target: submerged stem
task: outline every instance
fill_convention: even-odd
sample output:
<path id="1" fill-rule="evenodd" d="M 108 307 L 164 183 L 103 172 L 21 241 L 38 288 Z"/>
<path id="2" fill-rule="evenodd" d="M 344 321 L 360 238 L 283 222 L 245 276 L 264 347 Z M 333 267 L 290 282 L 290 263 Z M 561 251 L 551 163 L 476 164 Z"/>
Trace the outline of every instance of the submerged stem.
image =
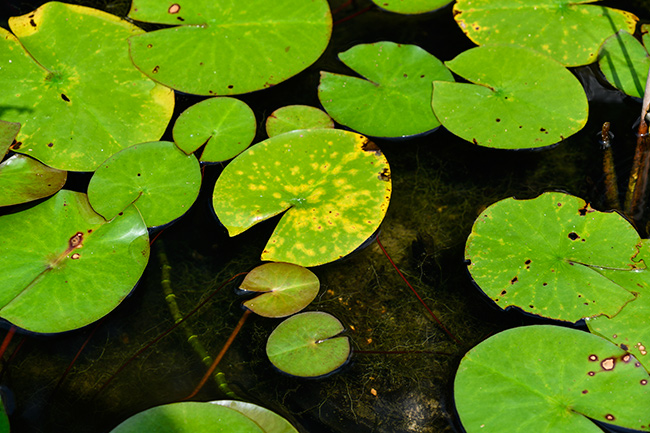
<path id="1" fill-rule="evenodd" d="M 602 127 L 599 141 L 602 147 L 603 153 L 603 170 L 605 177 L 605 192 L 607 204 L 610 208 L 620 210 L 619 193 L 613 155 L 613 151 L 611 145 L 611 140 L 614 136 L 610 131 L 610 122 L 605 122 Z"/>

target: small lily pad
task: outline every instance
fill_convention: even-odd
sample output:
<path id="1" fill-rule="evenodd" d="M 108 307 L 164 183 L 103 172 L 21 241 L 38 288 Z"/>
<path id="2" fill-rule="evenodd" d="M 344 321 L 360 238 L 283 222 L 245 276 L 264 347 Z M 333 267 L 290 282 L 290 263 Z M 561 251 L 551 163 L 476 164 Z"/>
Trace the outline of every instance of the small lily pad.
<path id="1" fill-rule="evenodd" d="M 245 302 L 244 306 L 259 315 L 266 317 L 285 317 L 304 309 L 317 295 L 320 287 L 320 283 L 316 275 L 306 268 L 288 263 L 268 263 L 257 267 L 250 271 L 240 286 L 241 290 L 252 292 L 265 292 L 262 294 Z"/>
<path id="2" fill-rule="evenodd" d="M 299 105 L 293 105 L 280 108 L 276 110 L 267 118 L 266 125 L 267 136 L 272 137 L 283 133 L 301 129 L 334 128 L 334 122 L 328 114 L 317 108 L 309 106 Z"/>
<path id="3" fill-rule="evenodd" d="M 347 337 L 338 336 L 344 329 L 343 325 L 334 317 L 327 313 L 321 312 L 306 312 L 292 316 L 281 323 L 271 334 L 267 342 L 266 351 L 271 363 L 281 370 L 291 375 L 303 377 L 316 377 L 328 374 L 345 364 L 350 354 L 350 345 Z"/>
<path id="4" fill-rule="evenodd" d="M 630 273 L 642 267 L 633 260 L 638 253 L 640 239 L 635 229 L 618 213 L 596 211 L 580 198 L 561 193 L 545 193 L 534 199 L 528 200 L 505 199 L 489 206 L 476 220 L 466 244 L 466 256 L 471 276 L 483 291 L 501 308 L 516 306 L 529 313 L 571 322 L 602 314 L 613 317 L 629 302 L 636 298 L 630 289 L 609 278 L 609 272 Z"/>
<path id="5" fill-rule="evenodd" d="M 144 143 L 132 146 L 117 153 L 102 164 L 93 175 L 88 187 L 88 198 L 94 210 L 109 220 L 134 202 L 148 227 L 164 225 L 183 215 L 191 206 L 197 198 L 201 182 L 200 166 L 194 155 L 186 155 L 177 148 L 173 142 L 162 142 Z"/>
<path id="6" fill-rule="evenodd" d="M 178 0 L 174 3 L 155 0 L 134 0 L 128 16 L 134 20 L 178 26 L 135 36 L 130 39 L 131 55 L 136 66 L 149 77 L 172 88 L 188 93 L 213 96 L 241 94 L 273 86 L 297 74 L 315 62 L 325 49 L 329 41 L 332 25 L 330 10 L 326 0 L 285 0 L 281 2 L 270 2 L 266 0 L 250 0 L 234 2 L 230 0 Z"/>
<path id="7" fill-rule="evenodd" d="M 649 46 L 643 45 L 633 36 L 626 32 L 620 32 L 607 39 L 601 49 L 598 60 L 599 67 L 609 82 L 617 88 L 627 94 L 639 98 L 643 98 L 648 72 L 650 68 L 650 56 L 647 50 Z M 642 32 L 646 35 L 650 27 L 646 23 L 642 27 Z M 645 44 L 650 38 L 644 38 Z"/>
<path id="8" fill-rule="evenodd" d="M 10 122 L 0 120 L 0 161 L 5 156 L 9 148 L 13 142 L 20 129 L 20 123 Z"/>
<path id="9" fill-rule="evenodd" d="M 593 420 L 630 429 L 648 431 L 648 408 L 650 404 L 650 377 L 633 356 L 605 340 L 592 334 L 568 328 L 544 325 L 515 328 L 500 333 L 484 341 L 468 352 L 461 361 L 454 383 L 455 404 L 466 433 L 522 433 L 535 432 L 556 433 L 560 432 L 603 433 Z"/>
<path id="10" fill-rule="evenodd" d="M 248 147 L 255 137 L 256 127 L 255 115 L 248 105 L 238 99 L 221 97 L 207 99 L 190 107 L 181 114 L 174 125 L 173 132 L 174 140 L 178 147 L 187 154 L 194 153 L 202 144 L 206 146 L 200 157 L 201 162 L 219 162 L 231 159 Z"/>
<path id="11" fill-rule="evenodd" d="M 65 190 L 61 190 L 51 198 L 27 210 L 0 217 L 0 279 L 2 286 L 0 293 L 0 316 L 21 328 L 40 333 L 55 333 L 79 328 L 99 319 L 116 307 L 130 292 L 142 274 L 149 258 L 149 241 L 147 229 L 138 210 L 130 206 L 112 220 L 107 221 L 90 207 L 85 194 Z"/>
<path id="12" fill-rule="evenodd" d="M 209 402 L 180 402 L 154 407 L 139 413 L 129 418 L 113 429 L 110 433 L 141 433 L 145 432 L 166 433 L 266 433 L 263 429 L 245 415 L 236 410 L 221 405 L 213 404 Z"/>
<path id="13" fill-rule="evenodd" d="M 326 72 L 322 72 L 318 93 L 319 98 L 326 111 L 337 122 L 366 135 L 377 137 L 398 137 L 414 135 L 433 130 L 440 125 L 431 108 L 432 80 L 453 81 L 453 76 L 438 59 L 416 45 L 397 44 L 392 42 L 376 42 L 378 43 L 357 45 L 339 55 L 340 60 L 364 78 L 360 78 Z"/>
<path id="14" fill-rule="evenodd" d="M 388 11 L 403 14 L 419 14 L 433 11 L 443 7 L 452 2 L 449 0 L 371 0 L 379 7 Z"/>
<path id="15" fill-rule="evenodd" d="M 453 72 L 475 84 L 435 81 L 433 92 L 433 108 L 442 125 L 457 136 L 481 146 L 509 149 L 521 149 L 548 146 L 563 140 L 583 128 L 588 118 L 588 102 L 584 89 L 576 77 L 556 61 L 545 55 L 526 48 L 508 45 L 478 47 L 465 51 L 452 60 L 444 63 Z"/>
<path id="16" fill-rule="evenodd" d="M 608 37 L 620 30 L 633 33 L 638 20 L 636 16 L 628 12 L 596 5 L 587 5 L 594 0 L 507 0 L 496 3 L 492 0 L 457 0 L 454 6 L 454 18 L 464 33 L 474 42 L 479 45 L 490 44 L 517 44 L 547 54 L 566 66 L 577 66 L 591 63 L 596 60 L 599 48 Z"/>
<path id="17" fill-rule="evenodd" d="M 66 181 L 67 177 L 67 172 L 51 168 L 30 157 L 16 153 L 0 164 L 0 206 L 4 206 L 28 202 L 54 194 L 62 188 Z"/>
<path id="18" fill-rule="evenodd" d="M 263 429 L 264 433 L 299 433 L 287 420 L 275 413 L 263 407 L 254 404 L 241 401 L 231 400 L 217 400 L 210 403 L 227 407 L 241 413 L 251 419 Z"/>
<path id="19" fill-rule="evenodd" d="M 355 250 L 377 230 L 387 210 L 391 193 L 390 167 L 379 148 L 362 136 L 351 132 L 331 129 L 315 129 L 294 131 L 272 137 L 251 147 L 234 159 L 224 170 L 214 186 L 213 204 L 216 215 L 232 237 L 262 221 L 286 211 L 262 253 L 262 260 L 294 263 L 303 266 L 315 266 L 339 259 Z"/>

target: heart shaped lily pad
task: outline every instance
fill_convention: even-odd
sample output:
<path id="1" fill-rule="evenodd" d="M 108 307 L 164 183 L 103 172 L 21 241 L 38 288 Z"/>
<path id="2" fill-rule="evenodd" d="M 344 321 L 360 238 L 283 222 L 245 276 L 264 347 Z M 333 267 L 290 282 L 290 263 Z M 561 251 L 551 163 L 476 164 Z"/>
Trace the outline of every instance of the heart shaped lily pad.
<path id="1" fill-rule="evenodd" d="M 500 333 L 486 340 L 468 352 L 462 360 L 455 378 L 454 388 L 455 404 L 466 433 L 515 433 L 540 432 L 555 433 L 562 432 L 601 433 L 602 431 L 592 420 L 627 428 L 649 431 L 648 408 L 650 404 L 650 377 L 634 357 L 604 339 L 585 332 L 561 327 L 544 325 L 515 328 Z"/>
<path id="2" fill-rule="evenodd" d="M 117 153 L 102 164 L 92 177 L 88 187 L 88 198 L 94 210 L 109 220 L 134 202 L 148 227 L 164 225 L 183 215 L 191 206 L 197 198 L 201 182 L 200 166 L 194 155 L 186 155 L 177 148 L 173 142 L 162 142 L 144 143 L 132 146 Z"/>
<path id="3" fill-rule="evenodd" d="M 379 7 L 388 11 L 403 14 L 419 14 L 434 11 L 452 2 L 449 0 L 371 0 Z"/>
<path id="4" fill-rule="evenodd" d="M 433 130 L 440 125 L 431 108 L 432 80 L 453 81 L 453 76 L 437 58 L 415 45 L 407 45 L 390 42 L 379 42 L 372 44 L 364 44 L 355 46 L 339 55 L 340 60 L 366 79 L 326 72 L 322 72 L 318 95 L 323 106 L 330 116 L 339 123 L 364 134 L 376 137 L 399 137 L 413 135 Z"/>
<path id="5" fill-rule="evenodd" d="M 331 14 L 326 0 L 285 0 L 281 2 L 270 2 L 266 0 L 249 0 L 238 2 L 227 0 L 178 0 L 172 3 L 155 0 L 134 0 L 128 17 L 134 20 L 181 26 L 151 32 L 130 38 L 131 55 L 136 66 L 151 78 L 172 88 L 188 93 L 204 95 L 229 95 L 245 93 L 266 88 L 279 83 L 302 71 L 314 62 L 325 50 L 331 34 Z"/>
<path id="6" fill-rule="evenodd" d="M 360 135 L 345 131 L 329 129 L 315 129 L 290 132 L 273 137 L 251 147 L 234 159 L 224 170 L 216 183 L 213 198 L 213 206 L 218 218 L 233 237 L 259 222 L 286 211 L 262 253 L 262 260 L 287 262 L 305 266 L 314 266 L 336 260 L 352 252 L 377 230 L 387 210 L 391 192 L 390 169 L 385 158 L 377 146 Z"/>
<path id="7" fill-rule="evenodd" d="M 267 118 L 266 125 L 267 136 L 272 137 L 283 133 L 301 129 L 330 128 L 334 128 L 334 122 L 328 114 L 317 108 L 303 105 L 293 105 L 280 108 L 276 110 Z"/>
<path id="8" fill-rule="evenodd" d="M 343 325 L 334 317 L 327 313 L 321 312 L 306 312 L 292 316 L 281 323 L 271 334 L 267 342 L 266 351 L 270 361 L 279 369 L 291 375 L 303 377 L 316 377 L 328 374 L 345 364 L 350 354 L 350 345 L 347 337 L 335 337 L 344 330 Z"/>
<path id="9" fill-rule="evenodd" d="M 588 116 L 588 102 L 584 89 L 576 77 L 560 64 L 547 56 L 523 47 L 502 45 L 477 47 L 464 52 L 444 64 L 451 70 L 474 84 L 434 81 L 433 108 L 442 125 L 457 136 L 482 146 L 510 149 L 537 148 L 554 144 L 570 136 L 584 127 Z"/>
<path id="10" fill-rule="evenodd" d="M 601 48 L 598 61 L 598 65 L 608 81 L 617 88 L 627 94 L 638 98 L 642 98 L 645 90 L 645 86 L 650 65 L 650 56 L 647 51 L 650 44 L 649 25 L 642 25 L 643 45 L 633 36 L 626 32 L 620 32 L 607 39 Z"/>
<path id="11" fill-rule="evenodd" d="M 0 217 L 0 278 L 2 285 L 0 292 L 0 316 L 21 328 L 40 333 L 55 333 L 79 328 L 99 319 L 116 307 L 132 289 L 143 272 L 149 258 L 149 241 L 146 227 L 137 209 L 131 206 L 109 222 L 91 209 L 85 194 L 65 190 L 61 190 L 51 198 L 27 210 Z"/>
<path id="12" fill-rule="evenodd" d="M 231 400 L 217 400 L 210 403 L 227 407 L 243 414 L 260 426 L 264 431 L 264 433 L 299 433 L 288 421 L 277 414 L 263 407 L 254 404 L 241 401 Z"/>
<path id="13" fill-rule="evenodd" d="M 0 93 L 0 104 L 3 108 L 2 119 L 22 123 L 14 150 L 29 155 L 54 168 L 78 171 L 92 171 L 104 160 L 123 148 L 139 142 L 157 140 L 163 133 L 172 114 L 174 102 L 173 92 L 142 75 L 133 65 L 129 57 L 127 38 L 132 35 L 143 33 L 141 29 L 113 15 L 81 6 L 50 2 L 30 14 L 9 19 L 9 25 L 16 36 L 0 28 L 0 88 L 13 90 Z"/>
<path id="14" fill-rule="evenodd" d="M 256 125 L 255 115 L 248 105 L 241 101 L 233 98 L 210 98 L 191 106 L 180 115 L 174 124 L 173 133 L 174 140 L 178 147 L 187 154 L 194 153 L 202 144 L 206 146 L 199 159 L 204 162 L 219 162 L 231 159 L 248 147 L 255 137 Z"/>
<path id="15" fill-rule="evenodd" d="M 584 318 L 603 314 L 613 317 L 629 302 L 635 298 L 631 291 L 635 286 L 624 288 L 619 281 L 612 281 L 604 271 L 627 273 L 635 272 L 639 267 L 633 259 L 638 253 L 640 239 L 634 228 L 618 213 L 606 213 L 595 211 L 582 199 L 562 193 L 545 193 L 534 199 L 528 200 L 505 199 L 489 206 L 475 222 L 466 246 L 466 256 L 470 273 L 481 289 L 502 308 L 516 306 L 527 312 L 561 320 L 574 322 Z"/>
<path id="16" fill-rule="evenodd" d="M 40 198 L 46 197 L 53 194 L 61 189 L 65 183 L 67 178 L 67 172 L 51 168 L 26 155 L 15 154 L 0 164 L 0 206 L 4 206 L 28 202 Z"/>
<path id="17" fill-rule="evenodd" d="M 577 66 L 591 63 L 596 60 L 599 48 L 608 37 L 622 29 L 633 34 L 638 18 L 631 13 L 596 5 L 586 5 L 594 0 L 507 0 L 496 3 L 492 0 L 457 0 L 454 6 L 454 18 L 460 27 L 472 41 L 479 45 L 490 44 L 518 44 L 546 54 L 567 66 Z"/>

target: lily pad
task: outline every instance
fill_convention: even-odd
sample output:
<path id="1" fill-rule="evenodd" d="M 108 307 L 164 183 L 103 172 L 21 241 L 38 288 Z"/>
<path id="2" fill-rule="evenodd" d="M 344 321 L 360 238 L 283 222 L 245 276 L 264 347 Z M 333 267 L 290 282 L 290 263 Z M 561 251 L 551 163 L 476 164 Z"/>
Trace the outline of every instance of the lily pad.
<path id="1" fill-rule="evenodd" d="M 576 77 L 556 61 L 543 54 L 521 47 L 509 45 L 475 47 L 464 52 L 445 64 L 449 69 L 474 84 L 439 81 L 434 81 L 433 108 L 442 125 L 457 136 L 481 146 L 509 149 L 519 149 L 549 146 L 567 138 L 584 127 L 588 116 L 588 102 L 584 89 Z"/>
<path id="2" fill-rule="evenodd" d="M 61 190 L 51 198 L 27 210 L 0 217 L 0 278 L 2 285 L 0 292 L 0 316 L 21 328 L 40 333 L 55 333 L 79 328 L 99 319 L 116 307 L 134 287 L 143 272 L 149 258 L 149 241 L 146 227 L 137 209 L 131 206 L 109 222 L 91 209 L 85 194 L 65 190 Z"/>
<path id="3" fill-rule="evenodd" d="M 331 14 L 326 0 L 287 0 L 280 2 L 270 2 L 266 0 L 251 0 L 236 2 L 229 0 L 179 0 L 173 3 L 156 0 L 133 0 L 129 18 L 140 21 L 179 26 L 135 36 L 130 39 L 131 55 L 136 66 L 151 78 L 172 88 L 188 93 L 204 95 L 231 95 L 245 93 L 273 86 L 302 71 L 318 59 L 328 44 L 332 26 Z"/>
<path id="4" fill-rule="evenodd" d="M 496 3 L 492 0 L 457 0 L 454 6 L 454 18 L 464 33 L 474 42 L 479 45 L 504 43 L 521 45 L 549 55 L 566 66 L 577 66 L 591 63 L 596 60 L 599 48 L 608 37 L 620 30 L 633 33 L 638 20 L 636 16 L 628 12 L 596 5 L 587 5 L 595 0 L 506 0 Z"/>
<path id="5" fill-rule="evenodd" d="M 362 136 L 351 132 L 329 129 L 315 129 L 294 131 L 273 137 L 251 147 L 234 159 L 224 170 L 214 186 L 213 205 L 217 216 L 232 237 L 260 222 L 285 211 L 262 254 L 262 260 L 294 263 L 303 266 L 314 266 L 334 261 L 352 252 L 377 230 L 387 210 L 391 193 L 390 169 L 385 158 L 377 146 Z"/>
<path id="6" fill-rule="evenodd" d="M 132 146 L 117 153 L 102 164 L 93 175 L 88 187 L 88 198 L 94 210 L 109 220 L 134 202 L 148 227 L 164 225 L 183 215 L 191 206 L 197 198 L 201 182 L 200 166 L 194 155 L 186 155 L 177 148 L 173 142 L 147 142 Z"/>
<path id="7" fill-rule="evenodd" d="M 139 413 L 129 418 L 113 429 L 110 433 L 139 433 L 144 432 L 167 433 L 266 433 L 253 421 L 241 413 L 227 407 L 206 402 L 180 402 L 154 407 Z"/>
<path id="8" fill-rule="evenodd" d="M 275 413 L 263 407 L 254 404 L 241 401 L 231 400 L 218 400 L 211 403 L 227 407 L 243 414 L 260 426 L 265 433 L 299 433 L 287 420 Z"/>
<path id="9" fill-rule="evenodd" d="M 379 7 L 388 11 L 403 14 L 419 14 L 433 11 L 443 7 L 452 2 L 449 0 L 371 0 Z"/>
<path id="10" fill-rule="evenodd" d="M 174 124 L 173 133 L 174 140 L 178 147 L 187 154 L 193 153 L 203 145 L 206 146 L 199 159 L 204 162 L 219 162 L 231 159 L 248 147 L 255 137 L 256 127 L 255 115 L 248 105 L 243 102 L 233 98 L 210 98 L 191 106 L 181 114 Z"/>
<path id="11" fill-rule="evenodd" d="M 61 189 L 65 183 L 67 178 L 67 172 L 51 168 L 25 155 L 15 154 L 0 164 L 0 206 L 4 206 L 28 202 L 34 200 L 52 195 Z"/>
<path id="12" fill-rule="evenodd" d="M 364 78 L 360 78 L 326 72 L 322 72 L 318 93 L 320 101 L 330 116 L 339 123 L 364 134 L 377 137 L 398 137 L 414 135 L 433 130 L 440 125 L 431 108 L 432 80 L 453 81 L 453 77 L 439 60 L 418 46 L 401 44 L 390 42 L 376 42 L 378 43 L 357 45 L 339 55 L 340 60 Z"/>
<path id="13" fill-rule="evenodd" d="M 609 82 L 617 88 L 627 94 L 639 98 L 643 98 L 650 64 L 650 58 L 647 45 L 643 45 L 633 36 L 626 32 L 620 32 L 607 39 L 601 49 L 598 61 L 599 67 Z M 649 25 L 642 25 L 642 32 L 647 35 Z M 646 37 L 643 42 L 647 44 L 650 38 Z"/>
<path id="14" fill-rule="evenodd" d="M 0 160 L 5 156 L 9 148 L 13 142 L 20 129 L 20 124 L 18 123 L 4 121 L 0 119 Z"/>
<path id="15" fill-rule="evenodd" d="M 279 369 L 291 375 L 303 377 L 316 377 L 328 374 L 345 364 L 350 354 L 350 345 L 347 337 L 335 337 L 344 330 L 343 325 L 334 317 L 327 313 L 321 312 L 306 312 L 292 316 L 281 323 L 271 334 L 267 342 L 266 351 L 271 363 Z"/>
<path id="16" fill-rule="evenodd" d="M 244 302 L 244 306 L 259 315 L 266 317 L 286 317 L 303 309 L 314 300 L 318 293 L 320 287 L 320 283 L 316 275 L 306 268 L 288 263 L 268 263 L 257 267 L 250 271 L 240 286 L 241 290 L 252 292 L 265 292 L 250 300 Z"/>
<path id="17" fill-rule="evenodd" d="M 522 433 L 526 432 L 547 433 L 601 433 L 602 431 L 592 420 L 627 428 L 648 431 L 648 408 L 650 404 L 650 377 L 634 357 L 600 337 L 581 331 L 560 327 L 544 325 L 515 328 L 500 333 L 486 340 L 468 352 L 462 360 L 455 378 L 454 389 L 456 407 L 466 433 Z"/>
<path id="18" fill-rule="evenodd" d="M 50 2 L 29 14 L 9 19 L 9 25 L 16 36 L 0 28 L 0 88 L 13 90 L 0 93 L 3 120 L 22 123 L 14 150 L 32 156 L 45 164 L 58 169 L 78 171 L 93 171 L 104 160 L 120 150 L 133 144 L 158 139 L 163 133 L 172 114 L 174 102 L 173 92 L 142 75 L 132 64 L 129 57 L 127 38 L 132 35 L 143 33 L 141 29 L 115 16 L 86 7 Z"/>
<path id="19" fill-rule="evenodd" d="M 283 133 L 301 129 L 334 128 L 334 122 L 328 114 L 317 108 L 303 105 L 293 105 L 280 108 L 276 110 L 267 118 L 266 125 L 267 136 L 272 137 Z"/>
<path id="20" fill-rule="evenodd" d="M 483 291 L 501 308 L 516 306 L 529 313 L 571 322 L 602 314 L 612 317 L 636 296 L 630 291 L 634 286 L 626 288 L 609 278 L 609 272 L 630 273 L 642 268 L 633 260 L 638 252 L 640 239 L 634 228 L 618 213 L 597 212 L 581 199 L 564 193 L 545 193 L 534 199 L 528 200 L 505 199 L 488 207 L 475 222 L 466 245 L 466 256 L 471 276 Z"/>

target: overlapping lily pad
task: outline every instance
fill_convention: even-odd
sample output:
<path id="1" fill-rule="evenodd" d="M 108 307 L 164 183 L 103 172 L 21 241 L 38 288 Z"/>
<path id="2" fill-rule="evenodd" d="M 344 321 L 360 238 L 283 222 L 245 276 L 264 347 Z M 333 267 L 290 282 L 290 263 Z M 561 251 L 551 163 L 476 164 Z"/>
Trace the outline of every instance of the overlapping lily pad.
<path id="1" fill-rule="evenodd" d="M 129 57 L 127 37 L 144 32 L 140 28 L 113 15 L 81 6 L 50 2 L 30 14 L 9 19 L 10 27 L 16 36 L 0 28 L 0 88 L 12 90 L 0 92 L 3 120 L 22 123 L 14 150 L 29 155 L 54 168 L 78 171 L 92 171 L 103 161 L 118 151 L 135 143 L 156 140 L 162 135 L 173 111 L 174 97 L 171 90 L 155 83 L 139 72 L 133 65 Z"/>
<path id="2" fill-rule="evenodd" d="M 479 45 L 500 43 L 521 45 L 549 55 L 566 66 L 577 66 L 591 63 L 596 60 L 599 48 L 608 37 L 622 29 L 633 34 L 638 18 L 631 13 L 597 5 L 587 5 L 594 0 L 526 0 L 506 0 L 495 3 L 494 0 L 457 0 L 454 6 L 454 18 L 460 27 L 472 41 Z"/>
<path id="3" fill-rule="evenodd" d="M 644 266 L 634 261 L 641 240 L 634 228 L 618 213 L 605 213 L 596 211 L 579 198 L 561 193 L 545 193 L 534 199 L 528 200 L 505 199 L 488 207 L 475 222 L 466 246 L 466 256 L 470 273 L 477 284 L 501 308 L 516 306 L 529 313 L 571 322 L 602 314 L 611 317 L 617 314 L 626 304 L 634 299 L 635 284 L 622 285 L 622 280 Z M 613 271 L 622 275 L 614 281 L 610 276 Z"/>
<path id="4" fill-rule="evenodd" d="M 329 41 L 332 23 L 327 0 L 287 0 L 280 2 L 270 2 L 266 0 L 251 0 L 236 2 L 229 0 L 178 0 L 174 2 L 161 2 L 157 0 L 134 0 L 129 15 L 132 19 L 178 26 L 132 37 L 130 41 L 133 61 L 139 69 L 153 79 L 170 87 L 188 93 L 206 95 L 234 95 L 262 89 L 279 83 L 304 70 L 322 54 Z"/>
<path id="5" fill-rule="evenodd" d="M 326 128 L 334 128 L 334 123 L 328 114 L 317 108 L 301 105 L 293 105 L 280 108 L 276 110 L 267 118 L 266 125 L 266 133 L 270 137 L 295 130 L 303 129 Z"/>
<path id="6" fill-rule="evenodd" d="M 149 258 L 149 241 L 146 227 L 137 209 L 130 206 L 112 220 L 107 221 L 91 209 L 85 194 L 65 190 L 61 190 L 51 198 L 27 210 L 0 217 L 0 278 L 2 285 L 0 292 L 0 316 L 21 328 L 40 333 L 56 333 L 79 328 L 99 319 L 116 307 L 132 289 L 143 272 Z"/>
<path id="7" fill-rule="evenodd" d="M 322 72 L 318 93 L 320 101 L 330 116 L 339 123 L 366 135 L 378 137 L 398 137 L 414 135 L 435 129 L 440 125 L 431 108 L 432 80 L 454 81 L 452 75 L 437 58 L 415 45 L 398 44 L 391 42 L 376 42 L 378 43 L 357 45 L 339 55 L 340 60 L 364 78 L 360 78 L 326 72 Z"/>
<path id="8" fill-rule="evenodd" d="M 620 32 L 606 40 L 601 49 L 598 60 L 598 65 L 608 81 L 617 88 L 629 95 L 639 98 L 643 98 L 650 64 L 650 56 L 647 51 L 650 44 L 649 27 L 647 23 L 641 26 L 643 36 L 643 45 L 633 36 L 626 32 Z"/>
<path id="9" fill-rule="evenodd" d="M 268 317 L 285 317 L 304 309 L 317 295 L 320 287 L 320 283 L 316 275 L 304 267 L 288 263 L 268 263 L 259 266 L 249 272 L 239 288 L 248 292 L 263 292 L 258 296 L 245 302 L 244 306 L 261 316 Z"/>
<path id="10" fill-rule="evenodd" d="M 583 87 L 574 75 L 556 61 L 543 54 L 525 48 L 512 45 L 498 45 L 477 47 L 464 52 L 444 64 L 452 71 L 474 84 L 439 81 L 434 81 L 433 100 L 433 110 L 443 126 L 456 135 L 482 146 L 509 149 L 537 148 L 554 144 L 581 130 L 586 123 L 588 115 L 588 102 Z"/>
<path id="11" fill-rule="evenodd" d="M 0 160 L 5 156 L 9 148 L 13 142 L 20 129 L 20 123 L 10 122 L 0 120 Z"/>
<path id="12" fill-rule="evenodd" d="M 336 260 L 352 252 L 376 231 L 385 215 L 391 195 L 390 169 L 388 163 L 378 147 L 361 135 L 346 131 L 327 129 L 293 131 L 276 136 L 250 147 L 227 166 L 216 183 L 213 198 L 213 206 L 218 218 L 232 237 L 262 221 L 286 211 L 262 253 L 262 260 L 294 263 L 303 266 L 315 266 Z"/>
<path id="13" fill-rule="evenodd" d="M 4 206 L 28 202 L 40 198 L 46 197 L 53 194 L 61 189 L 65 183 L 67 178 L 67 172 L 51 168 L 27 156 L 16 153 L 0 164 L 0 206 Z"/>
<path id="14" fill-rule="evenodd" d="M 303 377 L 316 377 L 328 374 L 342 366 L 348 359 L 350 352 L 350 345 L 347 337 L 338 336 L 344 329 L 342 324 L 334 317 L 327 313 L 321 312 L 308 312 L 295 315 L 283 321 L 271 334 L 267 342 L 266 351 L 270 361 L 279 369 L 291 375 Z"/>
<path id="15" fill-rule="evenodd" d="M 231 400 L 219 400 L 217 401 L 212 401 L 211 403 L 227 407 L 237 411 L 248 417 L 261 427 L 265 433 L 299 433 L 288 421 L 277 414 L 263 407 L 254 404 L 241 401 Z"/>
<path id="16" fill-rule="evenodd" d="M 419 14 L 434 11 L 452 2 L 449 0 L 371 0 L 379 7 L 388 11 L 403 14 Z"/>
<path id="17" fill-rule="evenodd" d="M 188 154 L 195 152 L 200 147 L 205 144 L 205 148 L 200 157 L 201 162 L 219 162 L 231 159 L 248 147 L 255 137 L 256 127 L 255 115 L 248 105 L 241 101 L 233 98 L 210 98 L 191 106 L 181 114 L 174 125 L 173 132 L 174 141 L 181 150 Z"/>
<path id="18" fill-rule="evenodd" d="M 468 352 L 461 362 L 454 383 L 455 404 L 466 433 L 489 433 L 562 432 L 601 433 L 602 431 L 592 420 L 637 430 L 649 431 L 648 412 L 650 405 L 650 377 L 633 356 L 600 337 L 580 331 L 556 326 L 531 326 L 506 330 L 486 340 Z"/>

